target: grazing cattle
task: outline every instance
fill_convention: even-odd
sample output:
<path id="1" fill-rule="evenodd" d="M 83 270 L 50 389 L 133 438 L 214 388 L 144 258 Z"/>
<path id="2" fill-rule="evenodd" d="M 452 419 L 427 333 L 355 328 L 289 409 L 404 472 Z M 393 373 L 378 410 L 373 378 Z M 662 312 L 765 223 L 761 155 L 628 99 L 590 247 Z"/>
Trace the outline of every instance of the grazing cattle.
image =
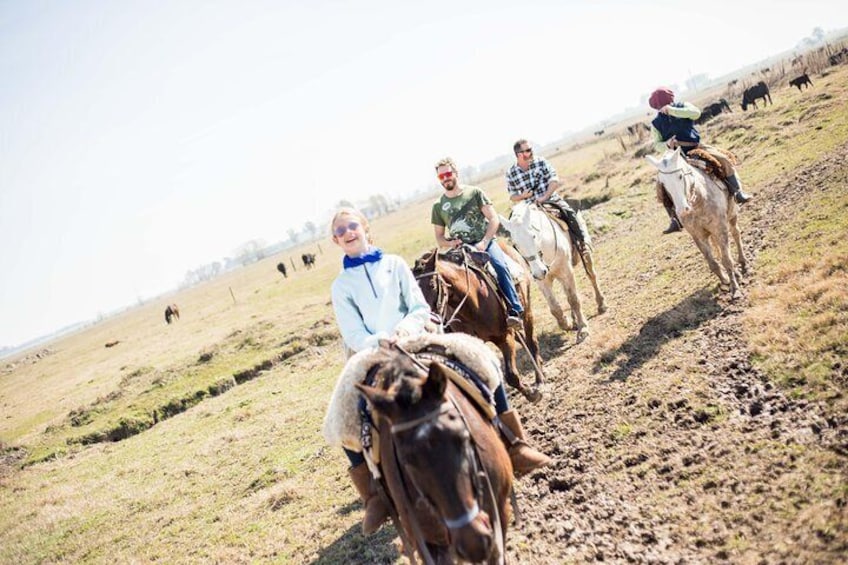
<path id="1" fill-rule="evenodd" d="M 843 48 L 842 50 L 831 55 L 830 54 L 829 61 L 832 66 L 837 65 L 843 61 L 848 53 L 848 48 Z"/>
<path id="2" fill-rule="evenodd" d="M 744 112 L 746 111 L 748 106 L 752 104 L 754 108 L 757 108 L 756 100 L 762 97 L 764 105 L 768 103 L 772 103 L 768 86 L 765 82 L 761 81 L 755 85 L 746 89 L 743 94 L 743 98 L 741 106 Z"/>
<path id="3" fill-rule="evenodd" d="M 650 127 L 647 123 L 639 122 L 626 127 L 626 130 L 629 135 L 637 138 L 640 142 L 650 130 Z"/>
<path id="4" fill-rule="evenodd" d="M 726 99 L 722 98 L 717 102 L 710 104 L 703 108 L 701 115 L 696 122 L 698 124 L 702 124 L 714 117 L 722 113 L 725 109 L 729 112 L 733 112 L 732 111 Z"/>
<path id="5" fill-rule="evenodd" d="M 803 86 L 811 87 L 813 84 L 808 75 L 805 73 L 791 80 L 789 85 L 797 87 L 801 91 Z"/>
<path id="6" fill-rule="evenodd" d="M 279 272 L 285 277 L 287 278 L 287 269 L 285 263 L 281 262 L 279 263 L 278 263 L 276 267 Z"/>
<path id="7" fill-rule="evenodd" d="M 316 258 L 315 254 L 311 253 L 303 253 L 302 256 L 302 261 L 304 265 L 307 269 L 311 269 L 314 265 Z"/>
<path id="8" fill-rule="evenodd" d="M 171 304 L 166 307 L 165 312 L 165 319 L 167 324 L 171 324 L 173 320 L 178 320 L 180 317 L 179 310 L 176 304 Z"/>
<path id="9" fill-rule="evenodd" d="M 687 163 L 678 149 L 669 151 L 659 160 L 650 155 L 646 156 L 649 162 L 658 169 L 657 185 L 658 197 L 665 191 L 673 203 L 677 216 L 705 258 L 711 271 L 717 276 L 722 284 L 730 287 L 731 297 L 735 299 L 742 295 L 730 250 L 731 236 L 738 251 L 738 262 L 742 273 L 747 272 L 747 265 L 737 224 L 737 204 L 722 185 L 711 176 Z M 715 259 L 714 249 L 718 251 L 721 266 Z"/>
<path id="10" fill-rule="evenodd" d="M 738 82 L 738 79 L 733 79 L 727 83 L 728 88 L 735 86 Z"/>
<path id="11" fill-rule="evenodd" d="M 604 130 L 602 129 L 594 132 L 594 135 L 597 136 L 601 136 L 604 134 Z"/>
<path id="12" fill-rule="evenodd" d="M 119 340 L 115 340 L 113 341 L 107 342 L 105 345 L 106 348 L 110 348 L 115 346 L 121 342 Z"/>

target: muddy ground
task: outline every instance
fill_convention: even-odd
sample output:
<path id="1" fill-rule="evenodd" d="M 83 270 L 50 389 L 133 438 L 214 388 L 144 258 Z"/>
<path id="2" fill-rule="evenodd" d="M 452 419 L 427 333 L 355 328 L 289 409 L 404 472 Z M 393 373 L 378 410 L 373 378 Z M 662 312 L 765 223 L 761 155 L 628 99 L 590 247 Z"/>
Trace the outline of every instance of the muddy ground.
<path id="1" fill-rule="evenodd" d="M 523 523 L 511 529 L 507 545 L 513 563 L 609 562 L 622 563 L 845 563 L 848 553 L 845 485 L 848 453 L 848 417 L 829 402 L 813 403 L 786 397 L 753 366 L 741 322 L 747 299 L 731 302 L 722 292 L 701 288 L 671 309 L 645 321 L 616 319 L 618 324 L 643 323 L 637 334 L 612 352 L 596 345 L 595 353 L 581 356 L 552 350 L 563 344 L 545 344 L 548 373 L 554 375 L 547 398 L 535 407 L 516 399 L 534 442 L 556 458 L 555 465 L 518 482 Z M 801 199 L 813 197 L 825 180 L 847 187 L 848 148 L 842 147 L 809 169 L 797 171 L 769 186 L 755 188 L 757 198 L 742 209 L 743 238 L 754 267 L 747 284 L 756 277 L 756 259 L 765 235 L 790 216 Z M 842 497 L 834 501 L 816 497 L 820 482 L 840 482 Z M 845 384 L 848 368 L 834 366 L 835 380 Z M 598 327 L 615 315 L 604 315 L 589 322 Z M 668 375 L 683 372 L 688 378 L 672 380 Z M 680 239 L 691 245 L 688 234 L 674 234 Z M 622 236 L 613 232 L 599 240 Z"/>

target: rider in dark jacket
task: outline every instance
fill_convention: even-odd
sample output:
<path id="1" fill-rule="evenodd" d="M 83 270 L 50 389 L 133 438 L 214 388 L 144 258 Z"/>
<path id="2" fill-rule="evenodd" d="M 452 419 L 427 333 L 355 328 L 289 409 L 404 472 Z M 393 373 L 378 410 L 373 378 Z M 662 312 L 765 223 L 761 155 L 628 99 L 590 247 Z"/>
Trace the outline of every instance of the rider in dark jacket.
<path id="1" fill-rule="evenodd" d="M 701 144 L 700 135 L 695 126 L 695 122 L 700 116 L 701 110 L 689 102 L 674 102 L 674 94 L 669 88 L 659 88 L 652 93 L 649 99 L 649 105 L 659 112 L 652 122 L 651 130 L 657 152 L 680 147 L 683 153 L 687 154 L 696 148 L 706 151 L 720 163 L 723 170 L 725 184 L 737 203 L 742 204 L 749 201 L 751 197 L 742 191 L 735 169 L 726 152 L 712 146 Z M 680 231 L 682 227 L 674 212 L 670 199 L 665 198 L 665 207 L 671 219 L 670 226 L 662 233 L 666 234 Z"/>

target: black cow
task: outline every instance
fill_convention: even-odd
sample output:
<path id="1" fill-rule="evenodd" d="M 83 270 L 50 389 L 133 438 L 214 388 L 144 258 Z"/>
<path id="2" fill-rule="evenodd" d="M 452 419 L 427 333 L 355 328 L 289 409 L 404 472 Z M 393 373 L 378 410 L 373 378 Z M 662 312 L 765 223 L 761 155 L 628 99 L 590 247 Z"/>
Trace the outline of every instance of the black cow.
<path id="1" fill-rule="evenodd" d="M 756 100 L 762 97 L 764 105 L 768 103 L 772 103 L 768 86 L 765 82 L 761 81 L 755 85 L 746 89 L 743 94 L 742 107 L 743 111 L 747 110 L 748 105 L 753 105 L 754 108 L 757 108 Z"/>
<path id="2" fill-rule="evenodd" d="M 805 73 L 789 81 L 791 86 L 795 86 L 801 91 L 802 89 L 802 85 L 809 87 L 811 87 L 813 84 L 808 75 Z"/>
<path id="3" fill-rule="evenodd" d="M 285 277 L 287 278 L 287 269 L 285 263 L 281 262 L 279 263 L 278 263 L 276 267 L 279 272 Z"/>
<path id="4" fill-rule="evenodd" d="M 594 132 L 594 135 L 597 136 L 601 136 L 604 134 L 604 130 L 602 129 Z"/>
<path id="5" fill-rule="evenodd" d="M 722 98 L 717 102 L 710 104 L 703 108 L 701 115 L 696 121 L 697 124 L 703 124 L 708 120 L 722 113 L 726 109 L 727 111 L 732 113 L 730 106 L 726 99 Z"/>
<path id="6" fill-rule="evenodd" d="M 316 256 L 312 253 L 306 253 L 302 255 L 302 261 L 304 265 L 307 269 L 311 269 L 314 265 Z"/>

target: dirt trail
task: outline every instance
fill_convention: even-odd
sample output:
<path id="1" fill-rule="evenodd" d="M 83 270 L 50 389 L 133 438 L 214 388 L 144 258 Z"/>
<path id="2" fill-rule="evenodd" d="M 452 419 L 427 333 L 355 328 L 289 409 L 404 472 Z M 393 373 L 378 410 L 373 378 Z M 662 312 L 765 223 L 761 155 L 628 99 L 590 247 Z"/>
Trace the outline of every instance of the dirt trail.
<path id="1" fill-rule="evenodd" d="M 619 363 L 610 370 L 599 345 L 588 358 L 566 352 L 548 363 L 549 372 L 569 375 L 551 385 L 551 392 L 538 408 L 516 400 L 536 443 L 558 459 L 554 466 L 523 480 L 517 489 L 525 523 L 510 530 L 509 549 L 512 561 L 522 563 L 612 562 L 653 563 L 838 563 L 846 559 L 846 500 L 822 501 L 815 496 L 821 480 L 848 485 L 848 415 L 828 413 L 827 407 L 785 397 L 753 365 L 740 322 L 747 303 L 733 303 L 702 288 L 669 311 L 646 321 L 629 320 L 639 331 L 618 349 Z M 756 257 L 763 247 L 764 235 L 793 214 L 793 209 L 803 198 L 812 197 L 823 180 L 841 179 L 836 186 L 845 186 L 848 146 L 841 147 L 813 165 L 756 190 L 758 198 L 745 206 L 743 236 L 756 273 Z M 690 381 L 668 380 L 662 368 L 687 370 Z M 836 467 L 822 476 L 819 466 L 823 460 Z M 625 236 L 610 232 L 604 239 Z M 674 327 L 683 318 L 685 327 Z"/>

